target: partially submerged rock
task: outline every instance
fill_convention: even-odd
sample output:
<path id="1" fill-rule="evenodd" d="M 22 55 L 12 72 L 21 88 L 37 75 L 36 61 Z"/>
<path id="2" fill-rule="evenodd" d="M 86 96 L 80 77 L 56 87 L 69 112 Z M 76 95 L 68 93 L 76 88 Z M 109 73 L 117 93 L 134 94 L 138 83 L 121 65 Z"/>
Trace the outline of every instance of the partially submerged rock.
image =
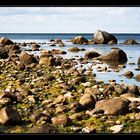
<path id="1" fill-rule="evenodd" d="M 85 37 L 81 36 L 76 36 L 75 38 L 71 40 L 73 44 L 87 44 L 88 42 L 88 41 Z"/>
<path id="2" fill-rule="evenodd" d="M 91 59 L 97 57 L 101 56 L 100 55 L 98 52 L 90 51 L 86 53 L 85 54 L 84 58 L 87 59 Z"/>
<path id="3" fill-rule="evenodd" d="M 126 45 L 135 45 L 140 44 L 133 39 L 128 39 L 124 41 L 123 44 Z"/>
<path id="4" fill-rule="evenodd" d="M 110 61 L 123 63 L 127 62 L 127 57 L 126 53 L 122 50 L 118 48 L 112 48 L 111 52 L 108 52 L 110 53 L 103 55 L 98 56 L 100 57 L 94 58 L 96 59 L 106 61 Z"/>
<path id="5" fill-rule="evenodd" d="M 103 31 L 99 30 L 95 32 L 93 38 L 95 43 L 100 44 L 109 44 L 107 43 L 112 44 L 117 44 L 117 38 L 113 35 L 105 31 Z"/>
<path id="6" fill-rule="evenodd" d="M 133 72 L 129 71 L 128 71 L 124 73 L 124 77 L 125 76 L 130 79 L 134 76 Z"/>

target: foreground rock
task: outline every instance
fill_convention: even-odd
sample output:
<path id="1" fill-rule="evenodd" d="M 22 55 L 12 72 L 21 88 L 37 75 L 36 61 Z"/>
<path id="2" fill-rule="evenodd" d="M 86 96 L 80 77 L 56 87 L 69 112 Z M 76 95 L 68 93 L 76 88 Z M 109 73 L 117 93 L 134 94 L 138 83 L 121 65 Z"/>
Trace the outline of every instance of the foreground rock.
<path id="1" fill-rule="evenodd" d="M 110 61 L 123 63 L 127 62 L 127 57 L 126 53 L 122 50 L 118 48 L 112 48 L 111 52 L 107 53 L 109 54 L 103 55 L 102 55 L 96 58 L 96 59 L 106 61 Z"/>
<path id="2" fill-rule="evenodd" d="M 95 106 L 95 109 L 98 110 L 103 110 L 104 112 L 104 114 L 115 115 L 122 115 L 128 113 L 129 108 L 128 104 L 129 106 L 129 104 L 128 100 L 123 100 L 122 98 L 116 97 L 117 98 L 109 99 L 105 99 L 97 102 Z"/>
<path id="3" fill-rule="evenodd" d="M 80 99 L 79 103 L 86 109 L 93 109 L 95 106 L 95 101 L 94 97 L 90 94 L 87 94 L 87 93 L 83 95 Z"/>
<path id="4" fill-rule="evenodd" d="M 71 119 L 64 114 L 63 115 L 59 115 L 55 117 L 54 116 L 51 120 L 54 125 L 58 125 L 67 126 L 71 125 L 72 123 Z"/>
<path id="5" fill-rule="evenodd" d="M 126 40 L 122 43 L 125 45 L 135 45 L 139 44 L 139 43 L 132 39 L 127 39 L 129 40 Z"/>
<path id="6" fill-rule="evenodd" d="M 18 112 L 9 107 L 5 107 L 1 109 L 0 112 L 0 123 L 6 125 L 14 125 L 22 123 L 21 122 L 21 117 Z"/>
<path id="7" fill-rule="evenodd" d="M 3 37 L 1 37 L 0 40 L 0 44 L 7 45 L 13 45 L 14 44 L 10 39 Z"/>
<path id="8" fill-rule="evenodd" d="M 93 38 L 95 43 L 100 44 L 109 44 L 107 43 L 112 44 L 117 44 L 117 38 L 113 35 L 105 31 L 97 30 L 99 31 L 95 32 Z"/>
<path id="9" fill-rule="evenodd" d="M 82 36 L 76 36 L 75 38 L 71 40 L 73 44 L 87 44 L 88 42 L 88 40 Z"/>
<path id="10" fill-rule="evenodd" d="M 38 126 L 36 125 L 34 126 L 30 129 L 29 130 L 30 133 L 46 133 L 44 134 L 49 133 L 57 133 L 57 131 L 54 127 L 49 124 L 43 124 L 45 125 Z"/>

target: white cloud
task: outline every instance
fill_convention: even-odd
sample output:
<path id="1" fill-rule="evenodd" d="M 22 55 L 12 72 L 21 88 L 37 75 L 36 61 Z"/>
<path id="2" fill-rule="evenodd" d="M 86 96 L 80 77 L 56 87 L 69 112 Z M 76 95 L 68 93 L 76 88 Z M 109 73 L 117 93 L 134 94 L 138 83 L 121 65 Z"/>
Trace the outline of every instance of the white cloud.
<path id="1" fill-rule="evenodd" d="M 0 28 L 0 32 L 89 32 L 93 33 L 94 32 L 98 29 L 105 30 L 109 32 L 140 32 L 139 22 L 140 16 L 140 8 L 138 7 L 0 7 Z"/>

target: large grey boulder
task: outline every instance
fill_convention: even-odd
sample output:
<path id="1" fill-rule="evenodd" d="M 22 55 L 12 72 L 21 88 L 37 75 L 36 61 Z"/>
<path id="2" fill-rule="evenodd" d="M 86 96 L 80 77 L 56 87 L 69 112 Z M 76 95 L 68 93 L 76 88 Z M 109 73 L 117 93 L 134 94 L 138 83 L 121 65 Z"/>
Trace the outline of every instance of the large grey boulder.
<path id="1" fill-rule="evenodd" d="M 117 38 L 113 35 L 105 31 L 104 31 L 99 30 L 95 32 L 93 38 L 95 43 L 100 44 L 108 44 L 109 42 L 109 45 L 111 41 L 111 45 L 113 42 L 113 44 L 117 44 Z"/>

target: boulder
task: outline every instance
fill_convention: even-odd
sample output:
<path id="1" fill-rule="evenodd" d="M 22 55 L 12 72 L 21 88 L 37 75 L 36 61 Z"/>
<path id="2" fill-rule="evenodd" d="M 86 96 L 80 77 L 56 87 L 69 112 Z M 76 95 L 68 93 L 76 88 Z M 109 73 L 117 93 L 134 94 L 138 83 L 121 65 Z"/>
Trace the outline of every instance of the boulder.
<path id="1" fill-rule="evenodd" d="M 85 37 L 81 36 L 76 36 L 75 38 L 71 40 L 73 44 L 87 44 L 88 42 L 88 41 Z"/>
<path id="2" fill-rule="evenodd" d="M 56 64 L 56 62 L 54 58 L 49 57 L 49 58 L 46 57 L 42 57 L 41 59 L 40 57 L 39 64 L 40 65 L 53 66 L 57 65 Z"/>
<path id="3" fill-rule="evenodd" d="M 133 39 L 128 39 L 124 41 L 123 44 L 126 45 L 135 45 L 140 44 Z"/>
<path id="4" fill-rule="evenodd" d="M 3 37 L 1 37 L 0 40 L 0 44 L 7 45 L 13 45 L 14 44 L 10 39 Z"/>
<path id="5" fill-rule="evenodd" d="M 20 62 L 21 63 L 25 64 L 26 65 L 33 63 L 37 63 L 37 59 L 34 57 L 35 56 L 27 53 L 28 52 L 22 51 L 19 56 Z"/>
<path id="6" fill-rule="evenodd" d="M 91 59 L 95 57 L 99 57 L 101 55 L 99 53 L 92 51 L 86 53 L 85 54 L 84 58 L 87 59 Z"/>
<path id="7" fill-rule="evenodd" d="M 80 99 L 79 103 L 86 109 L 93 109 L 95 106 L 95 101 L 94 97 L 90 94 L 84 94 Z"/>
<path id="8" fill-rule="evenodd" d="M 103 31 L 99 30 L 95 32 L 93 38 L 95 43 L 100 44 L 111 44 L 114 43 L 112 44 L 117 44 L 117 38 L 113 35 L 105 31 Z"/>
<path id="9" fill-rule="evenodd" d="M 15 125 L 20 124 L 22 119 L 21 118 L 21 117 L 17 111 L 12 108 L 8 107 L 5 107 L 1 109 L 0 112 L 0 123 L 4 125 Z"/>
<path id="10" fill-rule="evenodd" d="M 126 53 L 122 50 L 118 48 L 112 48 L 111 52 L 109 52 L 109 53 L 105 55 L 101 55 L 95 59 L 106 61 L 110 61 L 123 63 L 127 62 L 127 57 Z"/>
<path id="11" fill-rule="evenodd" d="M 97 102 L 95 106 L 95 109 L 99 110 L 103 110 L 104 112 L 104 114 L 113 115 L 123 115 L 127 113 L 128 113 L 129 109 L 129 102 L 128 100 L 124 100 L 120 97 L 115 97 L 117 98 L 109 99 L 104 99 Z"/>
<path id="12" fill-rule="evenodd" d="M 67 126 L 71 125 L 72 123 L 71 119 L 64 114 L 60 115 L 57 116 L 52 118 L 51 120 L 54 125 L 58 125 Z"/>

